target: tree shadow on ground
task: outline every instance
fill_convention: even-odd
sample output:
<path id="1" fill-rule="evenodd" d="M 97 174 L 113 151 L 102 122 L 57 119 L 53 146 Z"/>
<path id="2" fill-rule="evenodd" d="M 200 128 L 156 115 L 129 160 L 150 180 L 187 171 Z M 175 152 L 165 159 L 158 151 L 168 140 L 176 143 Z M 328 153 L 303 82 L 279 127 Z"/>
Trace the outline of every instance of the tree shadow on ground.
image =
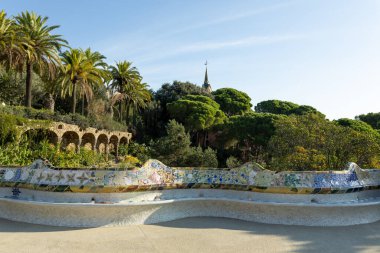
<path id="1" fill-rule="evenodd" d="M 374 252 L 380 252 L 380 221 L 375 223 L 361 225 L 334 227 L 322 227 L 300 226 L 280 225 L 264 224 L 225 218 L 195 217 L 197 218 L 187 218 L 163 223 L 155 224 L 159 226 L 177 228 L 204 229 L 222 229 L 243 231 L 258 236 L 263 235 L 267 235 L 285 238 L 298 246 L 294 252 L 341 252 L 348 253 L 361 252 L 366 250 L 370 250 Z"/>

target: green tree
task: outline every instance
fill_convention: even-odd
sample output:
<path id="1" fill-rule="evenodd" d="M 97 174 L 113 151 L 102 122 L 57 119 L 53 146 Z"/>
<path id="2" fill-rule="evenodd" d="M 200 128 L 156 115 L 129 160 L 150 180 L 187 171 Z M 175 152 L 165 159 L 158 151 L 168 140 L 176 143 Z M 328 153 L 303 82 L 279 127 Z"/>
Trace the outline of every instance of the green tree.
<path id="1" fill-rule="evenodd" d="M 7 18 L 7 15 L 3 9 L 0 13 L 0 62 L 4 65 L 9 69 L 15 62 L 20 54 L 20 45 L 17 43 L 15 35 L 15 29 L 14 20 Z"/>
<path id="2" fill-rule="evenodd" d="M 211 167 L 216 168 L 218 165 L 216 154 L 216 152 L 210 148 L 204 150 L 200 147 L 191 147 L 190 135 L 186 133 L 185 129 L 183 125 L 178 123 L 174 120 L 170 120 L 166 127 L 167 135 L 158 139 L 156 142 L 152 142 L 151 146 L 153 154 L 153 157 L 158 159 L 164 163 L 170 166 L 188 166 Z"/>
<path id="3" fill-rule="evenodd" d="M 71 49 L 61 54 L 62 65 L 61 76 L 61 83 L 63 87 L 62 92 L 62 96 L 65 96 L 67 93 L 72 95 L 72 113 L 76 113 L 77 97 L 77 90 L 78 86 L 86 96 L 89 101 L 93 96 L 92 89 L 93 85 L 102 85 L 105 77 L 104 70 L 101 63 L 91 58 L 88 58 L 85 52 L 81 49 Z"/>
<path id="4" fill-rule="evenodd" d="M 141 112 L 141 110 L 147 108 L 152 98 L 152 94 L 148 88 L 149 86 L 145 83 L 138 83 L 135 88 L 135 89 L 131 91 L 131 103 L 133 114 L 133 126 L 136 127 L 137 122 L 137 117 Z"/>
<path id="5" fill-rule="evenodd" d="M 18 58 L 21 64 L 26 66 L 26 83 L 25 106 L 31 107 L 32 99 L 32 74 L 34 70 L 41 75 L 45 74 L 50 77 L 54 76 L 58 66 L 60 65 L 59 51 L 62 47 L 67 45 L 67 42 L 58 35 L 52 34 L 51 32 L 60 26 L 51 26 L 47 25 L 48 18 L 40 16 L 33 12 L 26 11 L 15 17 L 15 27 L 16 37 L 20 46 L 22 55 Z"/>
<path id="6" fill-rule="evenodd" d="M 221 88 L 212 93 L 215 97 L 215 101 L 219 104 L 221 109 L 225 114 L 229 116 L 236 115 L 240 115 L 245 113 L 251 111 L 252 104 L 251 103 L 251 98 L 245 93 L 232 88 Z"/>
<path id="7" fill-rule="evenodd" d="M 166 83 L 162 85 L 160 89 L 158 89 L 154 94 L 155 106 L 152 111 L 149 113 L 155 115 L 155 131 L 153 134 L 156 136 L 162 136 L 165 132 L 165 126 L 170 119 L 170 115 L 167 108 L 167 104 L 171 103 L 178 100 L 183 97 L 189 95 L 200 95 L 210 97 L 212 97 L 212 95 L 208 93 L 201 87 L 195 84 L 188 82 L 174 81 L 171 83 Z"/>
<path id="8" fill-rule="evenodd" d="M 171 117 L 172 117 L 185 125 L 186 129 L 193 132 L 198 131 L 206 130 L 211 128 L 211 127 L 221 123 L 225 120 L 225 116 L 223 112 L 219 109 L 219 105 L 209 98 L 201 95 L 189 95 L 167 105 Z"/>
<path id="9" fill-rule="evenodd" d="M 25 84 L 25 79 L 16 74 L 14 71 L 10 70 L 11 71 L 7 71 L 3 70 L 5 71 L 0 71 L 0 103 L 4 102 L 8 105 L 22 105 L 24 97 L 23 92 Z"/>
<path id="10" fill-rule="evenodd" d="M 251 160 L 251 158 L 258 162 L 263 162 L 266 158 L 266 149 L 269 141 L 275 132 L 275 128 L 274 124 L 276 120 L 282 116 L 273 114 L 263 113 L 248 113 L 250 114 L 231 116 L 225 124 L 221 126 L 222 134 L 219 135 L 219 140 L 224 148 L 235 148 L 241 152 L 241 157 L 244 162 Z"/>
<path id="11" fill-rule="evenodd" d="M 338 169 L 344 167 L 346 163 L 350 161 L 358 163 L 361 167 L 372 167 L 377 165 L 380 151 L 378 140 L 374 135 L 363 132 L 357 131 L 349 127 L 344 127 L 329 121 L 315 114 L 306 114 L 308 115 L 283 117 L 275 121 L 275 133 L 270 140 L 268 151 L 272 158 L 270 165 L 273 169 L 282 170 L 317 170 Z"/>
<path id="12" fill-rule="evenodd" d="M 110 71 L 112 76 L 112 80 L 110 86 L 114 94 L 112 98 L 112 105 L 119 101 L 119 119 L 121 123 L 123 114 L 122 109 L 122 103 L 125 102 L 126 104 L 126 120 L 127 126 L 129 123 L 130 109 L 133 102 L 133 98 L 134 92 L 138 87 L 141 82 L 142 78 L 137 68 L 132 66 L 132 62 L 124 61 L 120 61 L 122 62 L 117 62 L 115 66 L 110 66 Z"/>
<path id="13" fill-rule="evenodd" d="M 310 106 L 304 105 L 299 105 L 291 102 L 278 100 L 269 100 L 258 103 L 255 107 L 255 112 L 266 113 L 280 114 L 287 115 L 295 114 L 298 115 L 302 115 L 310 113 L 313 113 L 320 114 L 320 116 L 324 116 L 323 114 L 319 112 L 314 108 Z"/>
<path id="14" fill-rule="evenodd" d="M 356 131 L 364 133 L 371 134 L 380 138 L 379 132 L 372 128 L 372 126 L 363 121 L 359 120 L 355 120 L 346 118 L 342 118 L 340 119 L 334 121 L 334 122 L 341 126 L 346 127 L 348 127 Z"/>
<path id="15" fill-rule="evenodd" d="M 380 129 L 380 112 L 378 113 L 374 113 L 370 112 L 372 113 L 364 114 L 360 115 L 356 117 L 358 119 L 365 122 L 370 125 L 375 129 Z"/>
<path id="16" fill-rule="evenodd" d="M 308 114 L 311 113 L 319 114 L 319 115 L 324 117 L 326 115 L 324 115 L 315 109 L 314 107 L 306 105 L 301 105 L 296 108 L 292 110 L 291 114 L 302 115 Z"/>
<path id="17" fill-rule="evenodd" d="M 290 115 L 294 109 L 295 109 L 299 106 L 298 105 L 294 103 L 286 101 L 274 100 L 269 100 L 258 103 L 255 107 L 255 112 L 265 113 L 282 114 L 286 115 Z"/>
<path id="18" fill-rule="evenodd" d="M 106 82 L 111 78 L 107 63 L 105 61 L 106 57 L 100 53 L 96 51 L 92 51 L 89 47 L 84 52 L 86 59 L 88 59 L 96 69 L 97 73 L 102 79 L 103 80 L 101 83 L 95 82 L 91 82 L 91 80 L 90 79 L 89 85 L 82 86 L 80 90 L 81 95 L 82 99 L 82 115 L 84 115 L 84 105 L 85 97 L 88 104 L 91 101 L 94 96 L 94 90 L 98 92 L 98 96 L 105 86 L 102 84 Z"/>
<path id="19" fill-rule="evenodd" d="M 155 142 L 151 143 L 152 148 L 153 152 L 153 156 L 169 166 L 180 166 L 185 164 L 186 158 L 189 154 L 189 148 L 191 144 L 190 136 L 185 130 L 184 126 L 180 124 L 174 120 L 170 120 L 166 127 L 166 131 L 167 135 L 159 139 Z"/>
<path id="20" fill-rule="evenodd" d="M 160 102 L 163 107 L 164 107 L 169 103 L 176 101 L 183 97 L 187 95 L 197 95 L 210 96 L 202 87 L 198 86 L 195 84 L 189 82 L 185 82 L 175 81 L 171 84 L 167 83 L 163 84 L 161 88 L 155 93 L 155 99 Z"/>

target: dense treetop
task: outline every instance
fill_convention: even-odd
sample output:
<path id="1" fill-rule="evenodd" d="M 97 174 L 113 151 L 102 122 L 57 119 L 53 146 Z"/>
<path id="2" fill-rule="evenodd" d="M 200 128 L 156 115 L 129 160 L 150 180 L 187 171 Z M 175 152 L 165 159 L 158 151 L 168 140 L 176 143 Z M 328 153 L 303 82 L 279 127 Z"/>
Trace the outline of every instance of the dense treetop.
<path id="1" fill-rule="evenodd" d="M 250 111 L 252 106 L 251 102 L 251 98 L 244 92 L 231 88 L 224 88 L 216 90 L 212 93 L 215 97 L 215 101 L 219 104 L 221 109 L 226 115 L 230 116 L 243 114 Z"/>
<path id="2" fill-rule="evenodd" d="M 168 103 L 174 102 L 175 101 L 187 95 L 197 95 L 210 96 L 202 87 L 198 86 L 195 84 L 188 82 L 173 81 L 173 83 L 172 84 L 166 83 L 162 85 L 160 89 L 159 88 L 155 94 L 155 99 L 159 101 L 164 106 Z"/>
<path id="3" fill-rule="evenodd" d="M 320 113 L 314 108 L 310 106 L 304 105 L 299 105 L 288 101 L 274 100 L 269 100 L 258 103 L 255 107 L 255 112 L 279 114 L 288 115 L 294 114 L 299 115 L 301 115 L 311 113 Z"/>
<path id="4" fill-rule="evenodd" d="M 365 122 L 370 125 L 375 129 L 380 129 L 380 112 L 376 113 L 373 113 L 363 114 L 356 117 L 358 119 Z"/>
<path id="5" fill-rule="evenodd" d="M 188 95 L 174 102 L 167 104 L 168 110 L 171 117 L 175 119 L 184 124 L 187 130 L 192 131 L 196 131 L 205 130 L 210 128 L 215 125 L 223 123 L 226 117 L 223 112 L 219 109 L 219 105 L 214 101 L 210 98 L 202 95 Z"/>

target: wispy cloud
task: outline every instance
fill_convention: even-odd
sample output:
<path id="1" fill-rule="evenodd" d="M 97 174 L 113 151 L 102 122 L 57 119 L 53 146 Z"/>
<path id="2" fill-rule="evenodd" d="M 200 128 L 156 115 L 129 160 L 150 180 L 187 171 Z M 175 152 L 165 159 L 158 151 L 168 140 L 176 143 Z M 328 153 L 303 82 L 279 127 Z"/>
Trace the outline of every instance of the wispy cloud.
<path id="1" fill-rule="evenodd" d="M 187 53 L 203 51 L 208 50 L 215 50 L 228 48 L 242 46 L 247 46 L 265 44 L 269 44 L 287 41 L 301 38 L 303 36 L 295 35 L 287 35 L 283 36 L 253 36 L 240 39 L 236 40 L 223 41 L 209 42 L 202 42 L 182 47 L 182 48 L 178 49 L 176 53 Z"/>
<path id="2" fill-rule="evenodd" d="M 139 55 L 139 52 L 145 52 L 157 49 L 163 40 L 166 42 L 168 38 L 176 36 L 179 34 L 196 30 L 207 27 L 221 25 L 227 23 L 273 11 L 290 6 L 296 3 L 298 0 L 288 0 L 290 1 L 270 5 L 260 8 L 238 13 L 239 14 L 228 15 L 221 18 L 215 18 L 210 21 L 203 22 L 196 24 L 182 27 L 176 30 L 168 31 L 160 33 L 155 36 L 150 38 L 149 43 L 146 42 L 146 38 L 136 40 L 148 32 L 141 29 L 134 35 L 129 34 L 128 37 L 109 38 L 105 41 L 100 43 L 103 52 L 110 55 L 120 55 L 120 51 L 127 48 L 133 49 L 134 54 Z M 209 47 L 218 47 L 215 45 L 209 45 Z M 234 42 L 227 42 L 227 44 L 234 44 Z M 226 43 L 221 42 L 219 47 Z M 200 49 L 203 46 L 197 45 Z"/>
<path id="3" fill-rule="evenodd" d="M 140 62 L 150 62 L 167 58 L 183 54 L 195 53 L 205 51 L 221 50 L 239 47 L 246 47 L 258 45 L 272 44 L 290 41 L 302 39 L 308 37 L 305 35 L 280 35 L 278 36 L 251 36 L 235 40 L 215 41 L 204 41 L 193 43 L 178 47 L 177 49 L 167 49 L 160 48 L 160 50 L 155 50 L 154 54 L 150 53 L 145 56 L 140 56 Z"/>
<path id="4" fill-rule="evenodd" d="M 170 34 L 170 35 L 172 35 L 202 28 L 210 26 L 218 25 L 250 17 L 276 10 L 293 5 L 296 1 L 289 1 L 287 2 L 279 3 L 264 7 L 232 15 L 221 18 L 214 19 L 214 20 L 189 26 L 170 32 L 169 33 L 169 34 L 165 34 L 166 36 Z"/>

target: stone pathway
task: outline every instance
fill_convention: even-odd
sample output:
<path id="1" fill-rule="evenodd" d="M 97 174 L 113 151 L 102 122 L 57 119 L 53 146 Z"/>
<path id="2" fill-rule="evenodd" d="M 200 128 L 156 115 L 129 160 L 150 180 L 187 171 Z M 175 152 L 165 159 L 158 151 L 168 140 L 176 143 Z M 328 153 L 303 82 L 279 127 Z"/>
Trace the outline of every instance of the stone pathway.
<path id="1" fill-rule="evenodd" d="M 103 252 L 194 252 L 198 253 L 205 252 L 261 252 L 343 252 L 347 253 L 354 252 L 380 252 L 380 222 L 371 224 L 345 227 L 315 227 L 272 225 L 255 223 L 229 219 L 215 218 L 188 218 L 180 220 L 153 225 L 143 225 L 123 227 L 79 229 L 43 226 L 14 222 L 0 219 L 0 252 L 15 252 L 19 253 L 26 252 L 89 252 L 94 253 Z"/>

